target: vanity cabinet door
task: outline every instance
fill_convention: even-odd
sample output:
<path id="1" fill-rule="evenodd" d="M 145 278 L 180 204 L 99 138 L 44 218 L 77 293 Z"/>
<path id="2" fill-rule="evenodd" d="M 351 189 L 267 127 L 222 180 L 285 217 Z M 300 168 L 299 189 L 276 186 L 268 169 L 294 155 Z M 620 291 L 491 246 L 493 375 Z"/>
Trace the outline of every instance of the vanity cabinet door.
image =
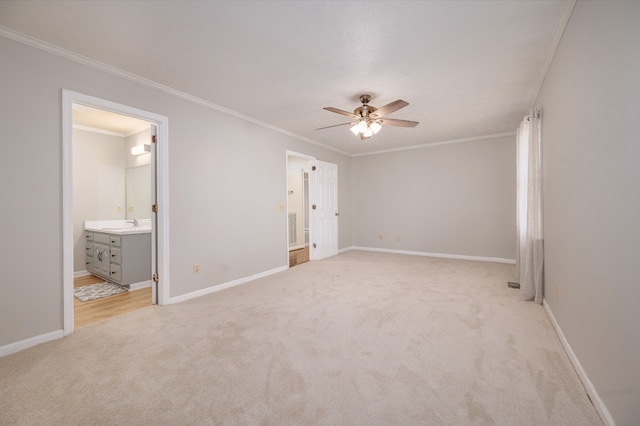
<path id="1" fill-rule="evenodd" d="M 94 246 L 93 241 L 87 241 L 86 244 L 86 253 L 85 257 L 86 269 L 89 272 L 93 272 L 93 258 Z"/>
<path id="2" fill-rule="evenodd" d="M 94 247 L 93 266 L 94 272 L 105 277 L 110 278 L 110 246 L 98 243 L 94 243 Z"/>
<path id="3" fill-rule="evenodd" d="M 121 258 L 121 249 L 116 247 L 111 247 L 110 251 L 111 255 L 111 262 L 114 263 L 120 264 L 122 263 Z"/>
<path id="4" fill-rule="evenodd" d="M 117 283 L 121 283 L 122 280 L 122 276 L 121 269 L 120 265 L 115 264 L 111 264 L 111 270 L 110 272 L 111 280 Z"/>
<path id="5" fill-rule="evenodd" d="M 93 272 L 93 253 L 94 247 L 93 243 L 94 239 L 93 232 L 85 231 L 85 256 L 86 270 L 89 272 Z"/>

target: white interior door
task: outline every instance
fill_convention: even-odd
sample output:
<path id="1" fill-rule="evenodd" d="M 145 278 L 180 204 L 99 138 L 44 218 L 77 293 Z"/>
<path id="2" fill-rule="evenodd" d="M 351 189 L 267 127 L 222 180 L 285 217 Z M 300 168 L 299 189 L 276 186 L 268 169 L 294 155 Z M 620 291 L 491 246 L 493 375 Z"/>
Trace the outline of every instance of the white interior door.
<path id="1" fill-rule="evenodd" d="M 158 132 L 157 125 L 151 124 L 150 128 L 151 164 L 151 200 L 152 204 L 151 209 L 152 228 L 151 239 L 151 246 L 152 253 L 151 257 L 152 267 L 151 273 L 152 297 L 152 304 L 158 304 L 158 256 L 158 235 L 157 231 L 158 227 L 158 192 L 157 188 L 158 184 L 158 157 L 157 144 Z"/>
<path id="2" fill-rule="evenodd" d="M 312 169 L 311 173 L 313 188 L 312 194 L 311 220 L 312 224 L 310 232 L 310 256 L 312 260 L 317 260 L 338 254 L 338 195 L 337 191 L 338 177 L 338 169 L 336 164 L 329 163 L 316 160 L 312 162 Z"/>

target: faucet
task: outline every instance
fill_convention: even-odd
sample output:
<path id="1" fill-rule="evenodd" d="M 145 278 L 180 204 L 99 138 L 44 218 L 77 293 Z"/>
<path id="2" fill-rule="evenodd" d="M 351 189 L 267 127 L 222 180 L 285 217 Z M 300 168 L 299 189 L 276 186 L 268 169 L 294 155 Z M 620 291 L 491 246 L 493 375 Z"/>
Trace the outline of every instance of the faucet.
<path id="1" fill-rule="evenodd" d="M 137 219 L 133 219 L 126 222 L 128 223 L 132 223 L 134 227 L 138 227 L 139 225 L 139 223 Z"/>

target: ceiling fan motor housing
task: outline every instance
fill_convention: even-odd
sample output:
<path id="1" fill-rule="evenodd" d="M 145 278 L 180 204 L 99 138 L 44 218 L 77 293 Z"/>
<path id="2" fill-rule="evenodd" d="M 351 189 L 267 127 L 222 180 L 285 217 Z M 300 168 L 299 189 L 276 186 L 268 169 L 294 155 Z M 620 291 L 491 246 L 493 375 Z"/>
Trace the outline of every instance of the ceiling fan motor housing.
<path id="1" fill-rule="evenodd" d="M 376 111 L 376 108 L 365 104 L 365 105 L 359 107 L 354 110 L 354 114 L 362 118 L 369 118 L 369 115 L 375 111 Z"/>

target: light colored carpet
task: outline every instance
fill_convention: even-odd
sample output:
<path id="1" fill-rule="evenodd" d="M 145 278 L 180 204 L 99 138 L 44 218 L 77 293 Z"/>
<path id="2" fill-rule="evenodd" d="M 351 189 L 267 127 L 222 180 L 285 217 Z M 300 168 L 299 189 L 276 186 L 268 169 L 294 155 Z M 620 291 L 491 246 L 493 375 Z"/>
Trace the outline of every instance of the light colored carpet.
<path id="1" fill-rule="evenodd" d="M 540 305 L 519 300 L 518 291 L 507 288 L 506 281 L 514 279 L 512 265 L 355 251 L 349 251 L 333 258 L 302 264 L 282 273 L 190 301 L 166 307 L 151 307 L 79 329 L 75 334 L 0 359 L 0 424 L 123 424 L 358 425 L 454 425 L 477 424 L 518 425 L 600 425 L 600 421 Z"/>
<path id="2" fill-rule="evenodd" d="M 128 291 L 127 289 L 119 285 L 107 282 L 102 282 L 74 288 L 74 296 L 82 302 L 94 300 L 121 293 Z"/>

